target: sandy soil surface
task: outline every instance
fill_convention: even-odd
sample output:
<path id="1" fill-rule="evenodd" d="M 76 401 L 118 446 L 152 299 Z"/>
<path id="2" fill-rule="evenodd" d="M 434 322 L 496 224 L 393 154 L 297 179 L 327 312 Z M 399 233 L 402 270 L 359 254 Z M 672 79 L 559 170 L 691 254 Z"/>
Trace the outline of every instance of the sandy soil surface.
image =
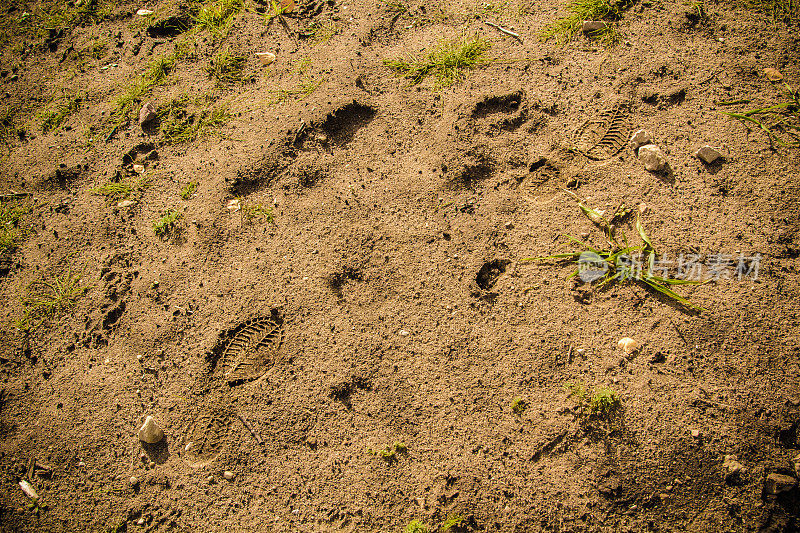
<path id="1" fill-rule="evenodd" d="M 197 27 L 203 7 L 166 0 L 146 3 L 5 2 L 2 39 L 0 191 L 7 239 L 0 260 L 0 525 L 2 531 L 516 531 L 800 532 L 799 468 L 800 378 L 798 303 L 800 228 L 799 149 L 780 145 L 756 124 L 724 115 L 790 101 L 786 88 L 800 85 L 798 17 L 788 21 L 730 2 L 636 1 L 619 14 L 616 45 L 580 34 L 564 45 L 538 34 L 567 10 L 561 2 L 382 2 L 359 0 L 302 1 L 266 22 L 275 5 L 245 2 L 225 27 Z M 611 221 L 617 239 L 652 252 L 665 278 L 710 282 L 668 286 L 691 304 L 684 304 L 635 279 L 585 283 L 568 261 L 526 259 L 581 250 L 566 234 L 608 251 L 608 227 L 582 213 L 579 202 Z M 444 40 L 476 37 L 489 44 L 482 62 L 446 87 L 433 74 L 416 83 L 392 71 L 384 61 L 426 55 Z M 668 164 L 651 173 L 627 141 L 639 129 L 647 130 Z M 224 53 L 243 58 L 242 80 L 213 77 Z M 166 435 L 154 445 L 140 442 L 138 430 L 149 415 Z M 707 144 L 725 157 L 708 165 L 693 154 Z M 157 116 L 140 127 L 139 110 L 148 101 Z M 33 503 L 18 482 L 27 481 L 40 497 Z M 274 52 L 275 62 L 263 66 L 259 52 Z M 143 80 L 158 81 L 139 93 L 130 92 Z M 617 340 L 628 337 L 637 345 L 624 351 Z"/>

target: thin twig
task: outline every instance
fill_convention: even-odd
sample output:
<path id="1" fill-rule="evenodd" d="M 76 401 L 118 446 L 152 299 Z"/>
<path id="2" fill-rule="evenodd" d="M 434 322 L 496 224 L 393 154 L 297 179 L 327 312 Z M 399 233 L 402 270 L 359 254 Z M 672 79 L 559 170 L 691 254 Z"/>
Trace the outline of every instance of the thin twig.
<path id="1" fill-rule="evenodd" d="M 259 445 L 263 445 L 263 441 L 260 435 L 256 432 L 252 426 L 242 415 L 237 413 L 237 416 L 244 426 L 248 429 Z"/>
<path id="2" fill-rule="evenodd" d="M 501 32 L 505 34 L 515 38 L 522 44 L 522 40 L 520 35 L 510 30 L 504 28 L 497 24 L 487 21 L 483 21 L 488 25 L 495 28 Z"/>
<path id="3" fill-rule="evenodd" d="M 0 200 L 3 201 L 13 199 L 22 198 L 26 197 L 31 196 L 31 193 L 24 193 L 16 192 L 12 190 L 10 193 L 0 195 Z"/>

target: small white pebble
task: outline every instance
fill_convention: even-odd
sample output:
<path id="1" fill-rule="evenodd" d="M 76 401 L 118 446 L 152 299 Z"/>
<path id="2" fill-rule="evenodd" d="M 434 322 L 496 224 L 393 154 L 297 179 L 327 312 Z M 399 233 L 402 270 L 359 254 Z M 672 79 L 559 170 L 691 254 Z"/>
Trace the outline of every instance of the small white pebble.
<path id="1" fill-rule="evenodd" d="M 403 329 L 399 331 L 399 335 L 405 337 L 405 336 L 409 336 L 411 334 L 406 330 Z"/>
<path id="2" fill-rule="evenodd" d="M 580 356 L 584 356 L 586 352 L 586 350 L 582 348 L 576 350 L 576 354 Z"/>
<path id="3" fill-rule="evenodd" d="M 212 483 L 214 483 L 214 477 L 213 475 L 209 475 L 207 478 L 207 482 L 211 484 Z"/>
<path id="4" fill-rule="evenodd" d="M 193 442 L 189 442 L 185 445 L 184 450 L 185 452 L 189 452 L 192 447 L 193 447 L 194 443 Z"/>
<path id="5" fill-rule="evenodd" d="M 79 461 L 77 466 L 80 468 L 84 468 L 86 466 L 84 462 L 83 461 Z"/>
<path id="6" fill-rule="evenodd" d="M 136 476 L 132 476 L 129 480 L 131 485 L 134 486 L 136 486 L 139 482 L 138 478 Z"/>
<path id="7" fill-rule="evenodd" d="M 140 526 L 144 525 L 145 523 L 145 519 L 142 517 L 140 517 L 136 522 L 137 525 Z"/>
<path id="8" fill-rule="evenodd" d="M 234 479 L 235 475 L 232 471 L 224 471 L 223 476 L 226 480 L 230 480 L 229 481 Z"/>
<path id="9" fill-rule="evenodd" d="M 699 430 L 695 429 L 692 430 L 691 431 L 691 436 L 694 438 L 699 438 L 701 434 L 701 433 Z"/>
<path id="10" fill-rule="evenodd" d="M 296 516 L 299 515 L 300 511 L 299 509 L 293 509 L 292 512 L 292 514 Z"/>

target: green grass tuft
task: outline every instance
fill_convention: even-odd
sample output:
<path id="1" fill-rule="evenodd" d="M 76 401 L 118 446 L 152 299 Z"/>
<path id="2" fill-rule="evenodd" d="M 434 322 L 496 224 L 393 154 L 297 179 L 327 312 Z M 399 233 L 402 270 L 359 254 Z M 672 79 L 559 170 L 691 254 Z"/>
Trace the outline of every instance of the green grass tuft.
<path id="1" fill-rule="evenodd" d="M 207 31 L 215 37 L 221 38 L 226 35 L 232 23 L 234 16 L 242 10 L 243 6 L 243 0 L 216 0 L 203 5 L 199 10 L 195 18 L 195 28 L 199 31 Z"/>
<path id="2" fill-rule="evenodd" d="M 526 400 L 520 397 L 516 397 L 512 400 L 511 407 L 512 412 L 516 414 L 520 414 L 524 412 L 528 405 Z"/>
<path id="3" fill-rule="evenodd" d="M 161 130 L 164 134 L 166 143 L 173 144 L 194 141 L 226 123 L 231 117 L 227 110 L 224 106 L 216 107 L 203 107 L 204 99 L 200 98 L 191 99 L 187 95 L 173 100 L 164 106 L 159 113 L 161 120 Z"/>
<path id="4" fill-rule="evenodd" d="M 626 219 L 631 212 L 622 205 L 611 217 L 606 217 L 604 212 L 598 211 L 588 206 L 585 202 L 579 200 L 578 204 L 583 213 L 599 228 L 604 231 L 609 248 L 604 250 L 590 245 L 572 236 L 566 236 L 569 241 L 581 247 L 579 251 L 556 254 L 544 257 L 526 258 L 521 261 L 564 260 L 573 260 L 579 267 L 568 278 L 572 278 L 579 275 L 582 268 L 594 265 L 602 265 L 603 270 L 596 269 L 600 275 L 590 282 L 598 281 L 596 288 L 599 289 L 615 281 L 620 282 L 632 281 L 642 283 L 647 287 L 666 296 L 688 308 L 698 311 L 707 311 L 672 290 L 669 285 L 702 284 L 706 282 L 680 279 L 666 278 L 653 274 L 657 253 L 642 224 L 640 215 L 636 220 L 635 228 L 643 244 L 636 246 L 629 245 L 625 233 L 619 227 Z M 625 260 L 632 258 L 636 253 L 647 258 L 646 265 L 633 266 Z M 622 232 L 621 243 L 617 237 L 617 229 Z"/>
<path id="5" fill-rule="evenodd" d="M 430 529 L 426 525 L 417 519 L 413 520 L 404 528 L 403 533 L 430 533 Z"/>
<path id="6" fill-rule="evenodd" d="M 189 200 L 196 191 L 198 185 L 198 181 L 192 181 L 183 188 L 180 193 L 180 197 L 184 200 Z"/>
<path id="7" fill-rule="evenodd" d="M 49 280 L 36 281 L 28 285 L 27 294 L 22 301 L 23 309 L 23 317 L 15 323 L 15 327 L 22 331 L 29 332 L 38 328 L 44 321 L 61 317 L 76 304 L 78 299 L 91 288 L 80 284 L 81 274 L 74 274 L 69 268 L 63 276 L 56 276 Z"/>
<path id="8" fill-rule="evenodd" d="M 323 22 L 317 21 L 312 21 L 304 31 L 300 33 L 300 36 L 309 40 L 313 45 L 326 43 L 340 31 L 340 27 L 332 21 Z"/>
<path id="9" fill-rule="evenodd" d="M 485 52 L 490 48 L 490 43 L 481 37 L 475 36 L 458 40 L 447 40 L 440 42 L 436 49 L 422 58 L 403 58 L 384 60 L 385 65 L 415 84 L 421 83 L 428 75 L 433 75 L 436 79 L 437 85 L 441 87 L 448 87 L 463 78 L 465 71 L 473 69 L 485 62 L 484 57 Z"/>
<path id="10" fill-rule="evenodd" d="M 743 0 L 744 7 L 765 13 L 778 21 L 789 23 L 800 21 L 800 2 L 797 0 Z"/>
<path id="11" fill-rule="evenodd" d="M 591 392 L 584 383 L 580 382 L 570 383 L 565 383 L 564 388 L 569 391 L 569 397 L 576 401 L 580 409 L 588 412 L 590 416 L 606 418 L 612 414 L 621 407 L 621 400 L 617 392 L 611 389 L 603 388 L 598 388 Z"/>
<path id="12" fill-rule="evenodd" d="M 21 238 L 26 234 L 27 230 L 22 224 L 23 217 L 32 211 L 30 206 L 12 206 L 11 203 L 3 203 L 0 207 L 0 252 L 11 252 L 16 248 Z"/>
<path id="13" fill-rule="evenodd" d="M 169 75 L 174 69 L 178 54 L 171 54 L 173 55 L 161 56 L 151 61 L 142 77 L 128 86 L 117 98 L 116 103 L 116 108 L 113 114 L 119 123 L 128 118 L 134 109 L 135 104 L 141 101 L 145 96 L 149 95 L 153 87 L 166 84 L 168 80 Z"/>
<path id="14" fill-rule="evenodd" d="M 167 210 L 162 216 L 161 218 L 153 222 L 153 229 L 156 235 L 160 237 L 163 237 L 169 234 L 175 228 L 176 222 L 182 218 L 182 216 L 179 212 L 172 210 Z"/>
<path id="15" fill-rule="evenodd" d="M 785 147 L 800 147 L 800 91 L 792 89 L 788 84 L 784 84 L 789 97 L 789 101 L 778 103 L 773 103 L 767 106 L 739 112 L 721 112 L 724 114 L 741 121 L 747 125 L 752 124 L 766 133 L 771 145 L 775 144 Z M 728 104 L 723 102 L 718 105 Z"/>
<path id="16" fill-rule="evenodd" d="M 598 20 L 614 21 L 619 19 L 624 11 L 630 4 L 630 0 L 573 0 L 565 7 L 569 14 L 546 26 L 540 33 L 540 38 L 545 41 L 555 37 L 558 44 L 564 44 L 572 40 L 580 33 L 584 21 L 591 20 Z M 615 27 L 610 23 L 602 30 L 592 35 L 605 44 L 612 44 L 618 40 L 618 34 Z"/>
<path id="17" fill-rule="evenodd" d="M 209 65 L 203 68 L 209 77 L 214 79 L 220 84 L 237 84 L 247 82 L 252 80 L 253 76 L 245 77 L 243 73 L 247 60 L 246 56 L 235 55 L 231 53 L 229 48 L 225 48 L 213 56 Z"/>
<path id="18" fill-rule="evenodd" d="M 250 203 L 244 203 L 240 197 L 240 202 L 241 216 L 243 221 L 250 222 L 257 218 L 262 219 L 268 223 L 273 224 L 274 222 L 274 217 L 272 208 L 265 207 L 260 203 L 248 204 Z"/>
<path id="19" fill-rule="evenodd" d="M 110 181 L 98 187 L 90 189 L 90 193 L 106 197 L 107 204 L 115 203 L 128 198 L 134 192 L 139 192 L 143 191 L 150 185 L 149 180 L 145 176 L 137 179 L 132 179 L 120 181 Z"/>
<path id="20" fill-rule="evenodd" d="M 76 95 L 65 96 L 61 101 L 56 104 L 54 108 L 42 114 L 43 121 L 41 126 L 42 132 L 46 134 L 59 128 L 68 117 L 80 109 L 80 104 L 84 98 L 84 94 L 74 94 Z"/>

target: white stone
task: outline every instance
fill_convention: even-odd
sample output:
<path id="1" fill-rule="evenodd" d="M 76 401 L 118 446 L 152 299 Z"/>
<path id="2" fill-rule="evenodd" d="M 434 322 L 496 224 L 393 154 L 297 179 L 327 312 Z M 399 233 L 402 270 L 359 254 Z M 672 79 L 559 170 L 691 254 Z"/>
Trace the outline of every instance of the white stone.
<path id="1" fill-rule="evenodd" d="M 403 329 L 399 331 L 399 335 L 402 336 L 409 336 L 410 333 L 406 330 Z"/>
<path id="2" fill-rule="evenodd" d="M 138 432 L 138 437 L 142 442 L 153 444 L 160 442 L 164 437 L 164 432 L 156 423 L 152 416 L 147 416 L 143 425 Z"/>
<path id="3" fill-rule="evenodd" d="M 233 199 L 229 200 L 226 206 L 228 210 L 233 212 L 238 211 L 241 209 L 241 205 L 239 200 L 237 199 Z"/>
<path id="4" fill-rule="evenodd" d="M 154 12 L 151 10 L 142 8 L 142 9 L 137 10 L 136 14 L 140 16 L 148 16 L 153 14 Z"/>
<path id="5" fill-rule="evenodd" d="M 37 501 L 39 497 L 34 488 L 30 485 L 28 481 L 23 480 L 18 483 L 23 492 L 30 498 Z"/>
<path id="6" fill-rule="evenodd" d="M 232 471 L 224 471 L 223 476 L 225 479 L 230 481 L 234 479 L 235 475 Z"/>
<path id="7" fill-rule="evenodd" d="M 658 146 L 651 144 L 640 146 L 638 154 L 639 158 L 644 164 L 646 170 L 653 172 L 657 172 L 662 170 L 666 167 L 667 163 L 665 156 Z"/>
<path id="8" fill-rule="evenodd" d="M 257 52 L 256 55 L 259 60 L 263 66 L 267 66 L 273 63 L 276 59 L 276 55 L 271 52 Z"/>
<path id="9" fill-rule="evenodd" d="M 584 21 L 582 27 L 582 32 L 589 34 L 598 32 L 604 29 L 608 26 L 606 22 L 600 21 Z"/>
<path id="10" fill-rule="evenodd" d="M 138 478 L 134 476 L 132 476 L 129 480 L 131 486 L 136 486 L 139 482 Z"/>
<path id="11" fill-rule="evenodd" d="M 642 146 L 650 144 L 653 144 L 653 139 L 651 134 L 645 130 L 639 130 L 634 133 L 629 141 L 629 146 L 632 150 L 636 151 Z"/>
<path id="12" fill-rule="evenodd" d="M 138 174 L 142 174 L 145 172 L 145 168 L 144 165 L 138 164 L 133 164 L 133 170 Z"/>
<path id="13" fill-rule="evenodd" d="M 725 157 L 721 153 L 709 145 L 705 145 L 696 151 L 694 156 L 701 160 L 707 164 L 711 164 L 720 159 Z"/>
<path id="14" fill-rule="evenodd" d="M 692 430 L 691 431 L 691 436 L 694 438 L 698 438 L 701 436 L 701 432 L 699 430 L 695 429 L 694 429 Z"/>

